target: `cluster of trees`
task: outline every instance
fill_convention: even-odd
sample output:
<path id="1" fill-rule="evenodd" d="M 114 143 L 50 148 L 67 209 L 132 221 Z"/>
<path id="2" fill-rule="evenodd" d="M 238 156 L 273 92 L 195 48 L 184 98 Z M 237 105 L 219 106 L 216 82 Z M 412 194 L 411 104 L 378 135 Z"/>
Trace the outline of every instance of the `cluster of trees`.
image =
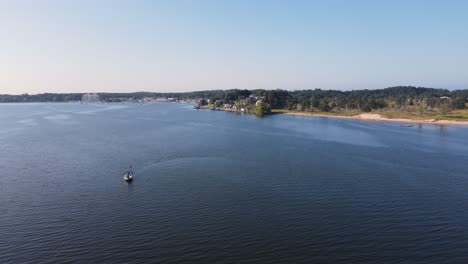
<path id="1" fill-rule="evenodd" d="M 77 101 L 81 100 L 83 93 L 69 93 L 65 94 L 53 93 L 45 93 L 44 94 L 40 94 L 30 95 L 28 94 L 16 95 L 0 94 L 0 103 L 3 102 L 62 102 Z"/>
<path id="2" fill-rule="evenodd" d="M 405 86 L 374 90 L 359 90 L 351 91 L 323 90 L 319 89 L 311 90 L 290 91 L 282 90 L 240 90 L 236 89 L 224 91 L 216 91 L 212 93 L 205 91 L 206 98 L 209 98 L 211 102 L 221 101 L 225 103 L 244 102 L 252 94 L 258 97 L 262 97 L 264 102 L 274 109 L 285 109 L 303 111 L 337 111 L 356 110 L 368 112 L 377 109 L 387 108 L 406 109 L 413 107 L 423 112 L 427 110 L 439 109 L 445 112 L 451 109 L 465 109 L 468 96 L 468 90 L 461 90 L 451 91 L 444 89 L 437 89 Z"/>
<path id="3" fill-rule="evenodd" d="M 267 115 L 271 113 L 271 107 L 268 103 L 261 101 L 260 102 L 256 104 L 255 111 L 255 115 L 259 117 L 261 117 L 265 115 Z"/>
<path id="4" fill-rule="evenodd" d="M 224 91 L 220 90 L 212 90 L 210 91 L 201 91 L 181 93 L 161 93 L 145 92 L 123 93 L 99 93 L 101 100 L 107 102 L 116 99 L 128 99 L 139 100 L 147 97 L 162 98 L 194 99 L 198 98 L 223 97 Z M 26 93 L 27 94 L 18 95 L 0 94 L 0 102 L 65 102 L 80 101 L 82 97 L 85 93 L 48 93 L 31 95 Z"/>
<path id="5" fill-rule="evenodd" d="M 263 97 L 265 102 L 270 105 L 272 109 L 284 109 L 304 111 L 335 111 L 356 110 L 368 112 L 375 109 L 379 109 L 388 107 L 392 108 L 403 109 L 414 106 L 422 106 L 426 109 L 437 109 L 441 108 L 454 109 L 465 109 L 468 97 L 468 90 L 461 90 L 451 91 L 444 89 L 439 89 L 405 86 L 374 90 L 356 90 L 352 91 L 324 90 L 319 89 L 309 90 L 290 91 L 282 90 L 236 90 L 238 89 L 224 91 L 224 93 L 213 93 L 208 97 L 212 100 L 224 100 L 225 102 L 243 100 L 251 94 Z"/>
<path id="6" fill-rule="evenodd" d="M 170 97 L 183 100 L 204 98 L 212 102 L 219 102 L 233 104 L 246 99 L 252 94 L 257 97 L 263 97 L 262 101 L 274 109 L 285 109 L 307 111 L 337 111 L 352 110 L 369 111 L 388 107 L 395 108 L 405 108 L 416 106 L 424 110 L 445 108 L 450 109 L 461 109 L 466 108 L 468 89 L 451 91 L 443 89 L 403 86 L 375 90 L 355 90 L 351 91 L 325 90 L 318 89 L 293 91 L 281 90 L 265 90 L 261 89 L 251 90 L 232 89 L 228 90 L 213 90 L 179 93 L 152 93 L 148 92 L 126 93 L 99 93 L 102 100 L 107 101 L 113 98 L 126 98 L 138 100 L 147 97 Z M 83 94 L 76 93 L 66 94 L 47 94 L 30 95 L 26 94 L 20 95 L 0 95 L 0 102 L 56 102 L 79 101 Z"/>

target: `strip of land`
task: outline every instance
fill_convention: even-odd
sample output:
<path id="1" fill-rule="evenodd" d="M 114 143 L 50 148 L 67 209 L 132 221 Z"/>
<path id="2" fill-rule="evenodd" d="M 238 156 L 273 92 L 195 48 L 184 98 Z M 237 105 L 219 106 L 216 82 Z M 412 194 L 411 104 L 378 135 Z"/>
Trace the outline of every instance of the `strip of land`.
<path id="1" fill-rule="evenodd" d="M 432 118 L 423 117 L 415 119 L 403 118 L 391 118 L 375 113 L 362 113 L 358 114 L 352 113 L 348 113 L 341 115 L 338 113 L 309 112 L 299 111 L 294 111 L 279 109 L 272 110 L 272 114 L 282 114 L 304 116 L 335 118 L 346 119 L 350 119 L 372 121 L 396 122 L 413 123 L 425 124 L 446 125 L 461 125 L 468 126 L 468 120 L 452 120 Z"/>

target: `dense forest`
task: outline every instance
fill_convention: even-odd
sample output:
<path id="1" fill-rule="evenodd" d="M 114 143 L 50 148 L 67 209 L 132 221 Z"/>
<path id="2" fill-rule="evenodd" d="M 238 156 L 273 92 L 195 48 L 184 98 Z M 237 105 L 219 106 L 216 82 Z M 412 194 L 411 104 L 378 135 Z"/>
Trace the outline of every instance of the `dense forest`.
<path id="1" fill-rule="evenodd" d="M 211 99 L 224 99 L 225 101 L 240 100 L 252 94 L 263 97 L 265 102 L 269 104 L 273 109 L 285 109 L 305 111 L 309 111 L 316 109 L 321 111 L 344 110 L 352 110 L 369 111 L 376 109 L 389 107 L 396 108 L 422 104 L 427 108 L 438 108 L 443 105 L 455 109 L 464 109 L 468 98 L 468 90 L 461 90 L 451 91 L 443 89 L 422 88 L 412 87 L 393 87 L 389 88 L 376 90 L 357 90 L 351 91 L 323 90 L 319 89 L 311 90 L 290 91 L 280 90 L 255 90 L 251 91 L 243 90 L 232 90 L 226 91 L 222 94 L 215 93 L 211 95 Z"/>
<path id="2" fill-rule="evenodd" d="M 323 90 L 319 89 L 290 91 L 284 90 L 265 90 L 261 89 L 253 90 L 242 90 L 238 89 L 226 90 L 213 90 L 179 93 L 153 93 L 147 92 L 125 93 L 99 93 L 101 101 L 110 101 L 114 98 L 120 98 L 136 100 L 150 97 L 155 98 L 175 98 L 180 100 L 197 99 L 204 99 L 219 104 L 232 104 L 244 101 L 253 95 L 258 98 L 262 98 L 263 102 L 273 109 L 285 109 L 303 111 L 334 111 L 357 110 L 367 112 L 374 109 L 389 108 L 402 108 L 414 106 L 430 110 L 438 108 L 457 109 L 465 109 L 468 97 L 468 89 L 451 91 L 446 89 L 439 89 L 404 86 L 373 90 L 355 90 L 351 91 L 329 90 Z M 78 93 L 62 94 L 46 93 L 44 94 L 30 95 L 26 94 L 20 95 L 0 95 L 0 102 L 59 102 L 80 101 L 82 94 Z"/>

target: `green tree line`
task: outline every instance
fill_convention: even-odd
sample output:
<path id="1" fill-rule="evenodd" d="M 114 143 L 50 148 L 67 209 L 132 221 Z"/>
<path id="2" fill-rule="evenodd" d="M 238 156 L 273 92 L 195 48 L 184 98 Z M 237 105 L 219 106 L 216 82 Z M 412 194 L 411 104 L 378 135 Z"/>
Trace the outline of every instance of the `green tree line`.
<path id="1" fill-rule="evenodd" d="M 399 86 L 382 89 L 342 91 L 338 90 L 323 90 L 319 89 L 290 91 L 278 89 L 274 90 L 266 90 L 262 89 L 250 90 L 235 89 L 227 90 L 213 90 L 176 93 L 155 93 L 147 92 L 125 93 L 99 93 L 101 101 L 109 101 L 113 98 L 124 98 L 137 100 L 147 97 L 155 97 L 176 98 L 182 100 L 199 99 L 203 98 L 215 102 L 231 103 L 248 98 L 252 94 L 260 97 L 273 109 L 285 109 L 307 111 L 316 109 L 321 111 L 344 110 L 352 110 L 369 111 L 386 107 L 403 108 L 414 105 L 423 105 L 428 108 L 434 108 L 447 107 L 451 109 L 466 109 L 468 90 L 453 90 L 406 86 Z M 0 95 L 0 102 L 60 102 L 79 101 L 83 93 L 47 93 L 32 95 L 27 94 L 19 95 Z"/>

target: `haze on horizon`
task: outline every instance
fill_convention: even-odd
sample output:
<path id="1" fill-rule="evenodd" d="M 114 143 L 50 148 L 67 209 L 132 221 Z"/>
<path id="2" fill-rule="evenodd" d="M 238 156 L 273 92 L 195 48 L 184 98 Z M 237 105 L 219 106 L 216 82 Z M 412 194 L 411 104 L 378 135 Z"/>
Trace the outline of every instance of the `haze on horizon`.
<path id="1" fill-rule="evenodd" d="M 137 91 L 170 92 L 216 89 L 314 89 L 375 89 L 398 85 L 409 85 L 455 89 L 468 88 L 468 33 L 468 1 L 373 1 L 367 0 L 345 1 L 268 1 L 264 0 L 214 1 L 184 1 L 178 0 L 156 1 L 22 1 L 0 0 L 0 94 L 11 94 L 53 92 L 132 92 Z"/>

